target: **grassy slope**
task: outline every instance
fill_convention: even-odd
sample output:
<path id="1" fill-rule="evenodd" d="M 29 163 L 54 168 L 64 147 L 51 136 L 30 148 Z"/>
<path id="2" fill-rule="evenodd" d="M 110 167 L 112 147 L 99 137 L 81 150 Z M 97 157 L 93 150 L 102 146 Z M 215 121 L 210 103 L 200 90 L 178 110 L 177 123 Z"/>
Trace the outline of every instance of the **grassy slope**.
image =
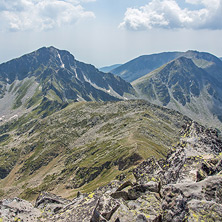
<path id="1" fill-rule="evenodd" d="M 36 112 L 30 113 L 14 122 L 1 127 L 0 142 L 0 159 L 8 164 L 12 170 L 8 176 L 0 181 L 0 186 L 1 192 L 10 196 L 20 195 L 20 197 L 32 200 L 36 197 L 37 193 L 42 190 L 49 190 L 65 197 L 73 197 L 77 191 L 88 192 L 99 186 L 103 185 L 122 174 L 126 177 L 131 177 L 130 170 L 137 164 L 143 160 L 151 156 L 155 156 L 159 158 L 165 157 L 168 149 L 179 141 L 181 128 L 189 119 L 176 112 L 161 108 L 144 101 L 136 100 L 138 101 L 126 101 L 101 103 L 91 102 L 87 103 L 83 102 L 71 104 L 64 109 L 42 119 L 38 119 Z M 5 168 L 2 163 L 0 167 Z"/>

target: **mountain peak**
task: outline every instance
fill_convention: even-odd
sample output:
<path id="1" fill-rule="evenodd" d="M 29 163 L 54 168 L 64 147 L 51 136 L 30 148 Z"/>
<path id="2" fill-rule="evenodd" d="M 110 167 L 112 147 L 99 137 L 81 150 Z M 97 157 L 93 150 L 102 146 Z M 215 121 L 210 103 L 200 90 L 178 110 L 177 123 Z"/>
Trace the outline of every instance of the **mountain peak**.
<path id="1" fill-rule="evenodd" d="M 184 53 L 199 53 L 199 51 L 195 50 L 188 50 Z"/>
<path id="2" fill-rule="evenodd" d="M 44 46 L 36 50 L 36 52 L 41 51 L 52 51 L 50 52 L 55 51 L 62 51 L 57 48 L 53 46 L 49 46 L 49 47 Z M 63 51 L 64 51 L 64 50 L 63 49 Z"/>
<path id="3" fill-rule="evenodd" d="M 152 72 L 133 82 L 133 85 L 142 98 L 144 98 L 151 102 L 179 111 L 188 116 L 204 124 L 208 124 L 211 126 L 221 127 L 221 85 L 221 70 L 222 64 L 217 57 L 208 53 L 204 53 L 190 50 L 179 57 Z"/>
<path id="4" fill-rule="evenodd" d="M 51 56 L 58 57 L 59 54 L 59 56 L 64 55 L 71 56 L 73 60 L 74 59 L 75 59 L 73 55 L 68 51 L 64 50 L 61 50 L 53 46 L 48 46 L 50 47 L 44 47 L 40 48 L 34 52 L 32 53 L 30 53 L 30 55 L 38 53 L 36 54 L 49 54 Z"/>
<path id="5" fill-rule="evenodd" d="M 16 79 L 21 80 L 27 77 L 31 76 L 36 75 L 35 71 L 39 69 L 44 70 L 47 68 L 52 68 L 53 70 L 57 70 L 61 68 L 70 68 L 71 66 L 75 66 L 75 59 L 73 55 L 67 51 L 63 50 L 60 50 L 52 46 L 48 47 L 43 47 L 33 52 L 24 55 L 19 58 L 14 59 L 10 61 L 0 65 L 0 71 L 1 73 L 0 80 L 11 83 Z"/>
<path id="6" fill-rule="evenodd" d="M 51 53 L 49 54 L 55 53 L 59 51 L 60 50 L 54 47 L 55 46 L 45 47 L 46 46 L 42 47 L 33 52 L 29 54 L 26 55 L 29 55 L 36 54 L 37 53 L 41 53 L 39 54 L 44 53 Z"/>
<path id="7" fill-rule="evenodd" d="M 52 46 L 48 47 L 43 47 L 33 52 L 0 65 L 0 115 L 4 115 L 13 109 L 16 113 L 18 108 L 28 108 L 38 106 L 40 105 L 43 110 L 45 110 L 45 104 L 55 102 L 62 106 L 73 101 L 90 101 L 94 100 L 99 101 L 104 101 L 124 99 L 124 94 L 126 93 L 130 94 L 135 92 L 131 85 L 120 78 L 115 76 L 112 74 L 106 74 L 101 72 L 92 65 L 77 61 L 72 54 L 67 51 L 58 49 Z M 8 98 L 11 98 L 10 105 L 8 105 Z"/>

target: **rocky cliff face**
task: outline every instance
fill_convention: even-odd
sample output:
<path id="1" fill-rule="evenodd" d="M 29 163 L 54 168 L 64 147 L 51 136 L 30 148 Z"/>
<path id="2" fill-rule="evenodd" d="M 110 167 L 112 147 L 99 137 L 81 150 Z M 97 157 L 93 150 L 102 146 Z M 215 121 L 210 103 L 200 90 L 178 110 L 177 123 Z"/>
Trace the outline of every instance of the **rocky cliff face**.
<path id="1" fill-rule="evenodd" d="M 134 179 L 125 181 L 116 180 L 103 187 L 98 188 L 90 193 L 78 193 L 76 197 L 70 201 L 49 193 L 41 193 L 37 199 L 34 207 L 27 202 L 20 199 L 9 199 L 1 201 L 0 205 L 1 219 L 7 221 L 17 220 L 26 221 L 93 221 L 97 222 L 102 221 L 124 222 L 129 221 L 164 221 L 168 222 L 175 221 L 221 221 L 222 213 L 222 143 L 219 139 L 216 131 L 204 128 L 195 122 L 191 121 L 184 125 L 181 134 L 181 138 L 179 143 L 175 145 L 164 159 L 158 159 L 151 157 L 144 161 L 133 169 Z"/>
<path id="2" fill-rule="evenodd" d="M 179 111 L 184 114 L 195 120 L 212 127 L 217 127 L 221 130 L 222 129 L 221 118 L 222 102 L 221 98 L 222 94 L 221 87 L 222 75 L 219 67 L 222 65 L 221 61 L 218 62 L 219 59 L 204 54 L 206 58 L 201 54 L 201 56 L 197 53 L 191 52 L 185 57 L 181 57 L 142 77 L 143 78 L 138 79 L 132 83 L 136 90 L 137 90 L 141 97 L 159 105 L 164 106 Z M 217 72 L 215 71 L 215 67 L 217 67 Z M 186 57 L 193 57 L 189 58 Z"/>

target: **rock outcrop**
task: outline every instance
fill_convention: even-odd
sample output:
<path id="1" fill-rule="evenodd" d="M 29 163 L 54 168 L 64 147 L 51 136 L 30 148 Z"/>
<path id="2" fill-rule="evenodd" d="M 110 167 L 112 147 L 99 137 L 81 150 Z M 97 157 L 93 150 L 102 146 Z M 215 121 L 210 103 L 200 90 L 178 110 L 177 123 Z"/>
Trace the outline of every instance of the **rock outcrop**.
<path id="1" fill-rule="evenodd" d="M 29 203 L 20 199 L 4 200 L 0 202 L 0 221 L 64 221 L 77 222 L 81 221 L 102 222 L 108 221 L 115 222 L 157 222 L 164 221 L 168 222 L 191 221 L 221 221 L 222 215 L 222 142 L 218 138 L 217 131 L 206 129 L 195 122 L 184 126 L 180 143 L 173 148 L 165 160 L 152 157 L 144 161 L 133 170 L 136 181 L 122 181 L 116 180 L 103 187 L 98 188 L 94 192 L 86 194 L 78 193 L 77 197 L 72 200 L 67 200 L 52 194 L 43 192 L 39 196 L 34 207 Z"/>

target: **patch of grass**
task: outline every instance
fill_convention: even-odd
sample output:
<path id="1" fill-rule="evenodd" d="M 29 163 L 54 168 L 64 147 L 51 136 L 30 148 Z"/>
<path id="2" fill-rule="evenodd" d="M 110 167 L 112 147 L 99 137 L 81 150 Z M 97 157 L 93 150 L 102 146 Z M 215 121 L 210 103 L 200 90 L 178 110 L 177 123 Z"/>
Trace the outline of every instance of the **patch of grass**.
<path id="1" fill-rule="evenodd" d="M 4 142 L 9 139 L 10 135 L 11 134 L 4 134 L 0 136 L 0 143 Z"/>
<path id="2" fill-rule="evenodd" d="M 4 151 L 2 150 L 0 154 L 0 179 L 2 179 L 6 177 L 8 175 L 15 165 L 18 159 L 19 155 L 19 150 L 14 148 L 14 149 Z"/>
<path id="3" fill-rule="evenodd" d="M 99 187 L 107 185 L 108 183 L 116 178 L 116 176 L 120 174 L 120 172 L 117 168 L 113 168 L 111 169 L 104 169 L 98 177 L 94 180 L 85 185 L 80 189 L 82 191 L 80 192 L 87 193 L 92 192 L 94 190 Z"/>
<path id="4" fill-rule="evenodd" d="M 40 187 L 36 187 L 32 188 L 28 188 L 23 191 L 19 196 L 19 198 L 24 199 L 30 201 L 32 201 L 36 199 L 41 191 L 39 188 Z"/>
<path id="5" fill-rule="evenodd" d="M 54 102 L 54 100 L 60 103 L 62 103 L 62 101 L 60 97 L 58 96 L 54 90 L 50 89 L 48 92 L 46 97 L 50 100 L 53 100 Z"/>
<path id="6" fill-rule="evenodd" d="M 34 173 L 37 170 L 44 166 L 48 165 L 49 162 L 59 155 L 59 151 L 58 147 L 51 147 L 53 148 L 48 147 L 47 149 L 44 149 L 44 145 L 43 143 L 39 143 L 35 149 L 33 153 L 24 163 L 24 164 L 20 170 L 20 173 L 22 173 L 25 175 L 29 174 L 30 175 Z"/>
<path id="7" fill-rule="evenodd" d="M 2 198 L 5 194 L 4 190 L 2 189 L 0 189 L 0 198 Z"/>
<path id="8" fill-rule="evenodd" d="M 28 100 L 26 104 L 27 108 L 30 108 L 31 106 L 35 106 L 39 104 L 42 100 L 43 95 L 41 90 L 40 89 L 40 85 L 36 90 L 33 96 Z"/>

